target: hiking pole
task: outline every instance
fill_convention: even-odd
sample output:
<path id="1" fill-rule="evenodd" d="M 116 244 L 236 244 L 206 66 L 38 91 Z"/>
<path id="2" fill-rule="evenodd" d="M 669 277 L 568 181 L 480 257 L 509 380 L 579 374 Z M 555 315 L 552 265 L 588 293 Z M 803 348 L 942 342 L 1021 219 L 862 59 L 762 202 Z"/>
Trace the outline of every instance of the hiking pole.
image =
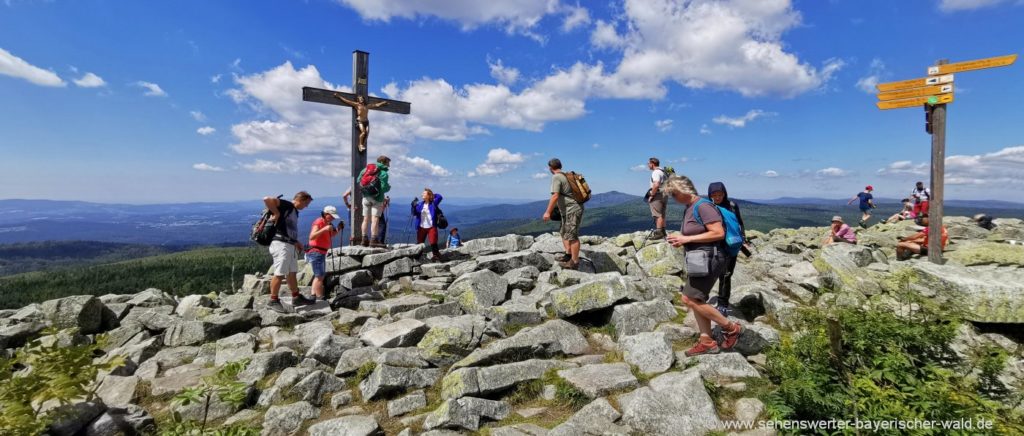
<path id="1" fill-rule="evenodd" d="M 646 243 L 650 238 L 650 237 L 654 231 L 654 229 L 650 229 L 647 233 L 642 244 L 641 245 L 637 250 L 638 252 L 643 249 L 646 245 Z"/>

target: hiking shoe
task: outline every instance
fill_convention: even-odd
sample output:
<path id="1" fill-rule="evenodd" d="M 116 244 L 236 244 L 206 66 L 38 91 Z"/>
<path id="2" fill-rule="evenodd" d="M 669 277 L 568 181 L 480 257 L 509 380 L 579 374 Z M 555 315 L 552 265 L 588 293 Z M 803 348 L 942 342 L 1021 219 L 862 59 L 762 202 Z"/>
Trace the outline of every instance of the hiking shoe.
<path id="1" fill-rule="evenodd" d="M 723 339 L 721 346 L 722 349 L 729 350 L 733 348 L 737 342 L 739 338 L 740 334 L 742 330 L 742 326 L 738 323 L 732 322 L 731 324 L 734 326 L 732 331 L 728 331 L 723 327 L 722 329 L 724 338 Z"/>
<path id="2" fill-rule="evenodd" d="M 299 294 L 292 297 L 292 306 L 294 307 L 311 305 L 315 304 L 315 300 L 308 298 L 301 294 Z"/>
<path id="3" fill-rule="evenodd" d="M 430 259 L 432 262 L 437 263 L 444 263 L 445 261 L 444 257 L 443 256 L 433 255 Z"/>
<path id="4" fill-rule="evenodd" d="M 369 246 L 375 248 L 387 248 L 387 246 L 386 244 L 375 241 L 374 241 L 370 243 Z"/>
<path id="5" fill-rule="evenodd" d="M 695 345 L 689 349 L 685 351 L 685 356 L 690 357 L 705 354 L 718 354 L 721 350 L 717 344 L 713 340 L 707 343 L 700 341 Z"/>
<path id="6" fill-rule="evenodd" d="M 664 229 L 657 229 L 651 233 L 648 239 L 650 240 L 654 240 L 663 239 L 666 237 L 666 233 Z"/>
<path id="7" fill-rule="evenodd" d="M 728 304 L 718 304 L 716 308 L 723 316 L 727 318 L 729 315 L 729 308 Z"/>
<path id="8" fill-rule="evenodd" d="M 566 262 L 571 260 L 571 255 L 568 253 L 564 253 L 561 255 L 556 257 L 555 260 L 558 262 Z"/>
<path id="9" fill-rule="evenodd" d="M 284 314 L 288 312 L 283 305 L 280 300 L 272 300 L 266 304 L 266 308 L 275 312 Z"/>
<path id="10" fill-rule="evenodd" d="M 362 238 L 360 245 L 364 247 L 369 247 L 370 245 L 370 243 L 369 238 L 363 237 L 365 238 Z"/>
<path id="11" fill-rule="evenodd" d="M 570 261 L 559 262 L 559 266 L 564 269 L 573 270 L 578 270 L 579 264 L 578 262 L 574 263 Z"/>

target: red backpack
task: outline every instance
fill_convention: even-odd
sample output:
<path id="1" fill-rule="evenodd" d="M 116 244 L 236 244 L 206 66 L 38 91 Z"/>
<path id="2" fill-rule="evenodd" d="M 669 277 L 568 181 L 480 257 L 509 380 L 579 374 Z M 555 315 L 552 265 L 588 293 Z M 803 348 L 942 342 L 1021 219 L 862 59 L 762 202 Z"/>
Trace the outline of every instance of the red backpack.
<path id="1" fill-rule="evenodd" d="M 376 164 L 371 163 L 367 165 L 360 180 L 360 190 L 363 196 L 374 198 L 380 194 L 381 184 L 379 177 L 379 170 Z"/>

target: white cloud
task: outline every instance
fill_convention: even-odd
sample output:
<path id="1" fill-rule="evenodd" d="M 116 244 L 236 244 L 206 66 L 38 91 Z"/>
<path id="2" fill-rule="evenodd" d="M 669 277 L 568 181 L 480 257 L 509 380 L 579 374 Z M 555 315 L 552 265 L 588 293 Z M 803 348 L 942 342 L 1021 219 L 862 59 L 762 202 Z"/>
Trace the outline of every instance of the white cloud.
<path id="1" fill-rule="evenodd" d="M 215 166 L 205 163 L 197 163 L 192 166 L 193 169 L 201 171 L 221 172 L 226 170 L 222 167 Z"/>
<path id="2" fill-rule="evenodd" d="M 855 86 L 862 91 L 869 94 L 874 94 L 878 91 L 876 87 L 886 70 L 885 64 L 879 59 L 875 57 L 872 61 L 869 67 L 868 75 L 859 79 Z"/>
<path id="3" fill-rule="evenodd" d="M 641 172 L 650 171 L 647 165 L 648 164 L 636 164 L 638 165 L 631 166 L 628 170 L 635 172 Z"/>
<path id="4" fill-rule="evenodd" d="M 418 0 L 334 0 L 355 10 L 363 19 L 387 22 L 394 18 L 403 18 L 412 20 L 433 17 L 458 23 L 462 29 L 468 31 L 483 25 L 495 25 L 503 28 L 510 34 L 516 33 L 529 35 L 529 31 L 537 25 L 545 16 L 565 11 L 560 5 L 558 0 L 513 0 L 491 1 L 467 0 L 428 1 Z M 576 12 L 569 10 L 570 16 Z"/>
<path id="5" fill-rule="evenodd" d="M 147 90 L 144 94 L 145 96 L 162 97 L 168 96 L 167 94 L 158 84 L 150 82 L 142 81 L 138 81 L 133 85 L 144 88 Z"/>
<path id="6" fill-rule="evenodd" d="M 972 10 L 990 7 L 1009 2 L 1009 0 L 939 0 L 939 9 L 945 12 L 952 12 L 966 10 Z"/>
<path id="7" fill-rule="evenodd" d="M 945 163 L 946 179 L 946 184 L 955 185 L 1024 185 L 1024 180 L 1021 176 L 1024 172 L 1024 145 L 1019 146 L 1007 147 L 995 152 L 978 155 L 958 155 L 948 156 Z M 885 168 L 878 170 L 879 175 L 899 177 L 927 178 L 930 172 L 930 165 L 926 163 L 914 163 L 910 161 L 899 161 L 892 163 Z"/>
<path id="8" fill-rule="evenodd" d="M 702 135 L 708 135 L 712 134 L 712 130 L 706 125 L 708 124 L 702 124 L 701 129 L 700 127 L 699 133 Z"/>
<path id="9" fill-rule="evenodd" d="M 835 167 L 828 167 L 816 171 L 815 176 L 819 178 L 836 178 L 848 176 L 851 173 L 847 170 Z"/>
<path id="10" fill-rule="evenodd" d="M 89 88 L 103 87 L 107 84 L 102 78 L 95 74 L 91 72 L 87 72 L 84 76 L 78 79 L 74 79 L 73 81 L 78 87 Z"/>
<path id="11" fill-rule="evenodd" d="M 531 176 L 532 179 L 537 180 L 541 180 L 550 177 L 550 173 L 536 173 Z"/>
<path id="12" fill-rule="evenodd" d="M 215 133 L 216 129 L 210 126 L 205 126 L 198 128 L 196 132 L 201 135 L 206 136 L 210 135 L 214 133 Z"/>
<path id="13" fill-rule="evenodd" d="M 598 20 L 595 25 L 590 37 L 590 41 L 592 45 L 598 48 L 613 49 L 624 47 L 626 43 L 625 38 L 619 35 L 616 30 L 614 23 L 602 20 Z"/>
<path id="14" fill-rule="evenodd" d="M 569 32 L 575 29 L 586 25 L 591 22 L 591 18 L 588 9 L 578 6 L 567 7 L 566 9 L 567 13 L 563 21 L 561 28 L 562 32 Z"/>
<path id="15" fill-rule="evenodd" d="M 519 79 L 520 73 L 518 69 L 510 67 L 505 67 L 500 59 L 495 63 L 489 65 L 491 77 L 503 84 L 508 85 L 512 85 Z"/>
<path id="16" fill-rule="evenodd" d="M 1 48 L 0 49 L 0 74 L 22 79 L 26 80 L 36 85 L 54 87 L 63 87 L 67 85 L 57 74 L 52 71 L 43 69 L 30 64 L 26 61 Z"/>
<path id="17" fill-rule="evenodd" d="M 672 129 L 673 125 L 673 119 L 664 119 L 662 120 L 658 120 L 654 123 L 658 131 L 662 132 L 666 132 Z"/>
<path id="18" fill-rule="evenodd" d="M 764 177 L 771 178 L 775 178 L 779 176 L 779 173 L 773 170 L 767 170 L 760 174 Z"/>
<path id="19" fill-rule="evenodd" d="M 217 82 L 218 84 L 222 77 L 222 74 L 218 74 L 211 76 L 210 81 L 215 84 L 216 84 Z"/>
<path id="20" fill-rule="evenodd" d="M 195 121 L 202 122 L 206 121 L 207 117 L 201 111 L 193 110 L 195 111 L 190 111 L 190 115 Z"/>
<path id="21" fill-rule="evenodd" d="M 737 117 L 730 117 L 723 115 L 714 118 L 712 121 L 717 124 L 727 125 L 734 128 L 741 128 L 745 127 L 747 123 L 751 122 L 759 118 L 774 116 L 777 113 L 768 112 L 758 109 L 748 111 L 745 115 Z"/>
<path id="22" fill-rule="evenodd" d="M 469 177 L 497 175 L 511 171 L 519 167 L 526 159 L 522 153 L 513 153 L 506 149 L 502 148 L 491 149 L 488 153 L 486 161 L 478 165 L 474 171 L 469 173 Z"/>

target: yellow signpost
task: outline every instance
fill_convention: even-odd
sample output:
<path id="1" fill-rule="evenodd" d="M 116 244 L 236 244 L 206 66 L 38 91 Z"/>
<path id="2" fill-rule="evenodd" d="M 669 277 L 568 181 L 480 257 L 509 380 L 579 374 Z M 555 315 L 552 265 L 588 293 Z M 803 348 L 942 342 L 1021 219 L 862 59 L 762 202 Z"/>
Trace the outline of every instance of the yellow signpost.
<path id="1" fill-rule="evenodd" d="M 933 105 L 938 104 L 945 104 L 953 102 L 953 94 L 943 94 L 941 95 L 931 95 L 897 100 L 879 101 L 875 105 L 880 109 L 884 110 L 913 107 L 918 107 L 927 104 Z"/>
<path id="2" fill-rule="evenodd" d="M 1012 55 L 1000 56 L 976 60 L 938 65 L 929 67 L 927 73 L 933 75 L 947 74 L 991 68 L 1008 66 L 1014 63 L 1019 55 L 1013 53 Z"/>
<path id="3" fill-rule="evenodd" d="M 909 89 L 933 85 L 952 83 L 954 79 L 954 74 L 948 74 L 946 75 L 913 79 L 895 82 L 877 84 L 876 87 L 880 92 L 886 92 Z"/>
<path id="4" fill-rule="evenodd" d="M 924 97 L 934 95 L 948 94 L 953 92 L 953 84 L 945 84 L 943 85 L 939 85 L 889 92 L 879 93 L 877 96 L 879 100 L 886 101 L 904 99 L 918 97 Z"/>

